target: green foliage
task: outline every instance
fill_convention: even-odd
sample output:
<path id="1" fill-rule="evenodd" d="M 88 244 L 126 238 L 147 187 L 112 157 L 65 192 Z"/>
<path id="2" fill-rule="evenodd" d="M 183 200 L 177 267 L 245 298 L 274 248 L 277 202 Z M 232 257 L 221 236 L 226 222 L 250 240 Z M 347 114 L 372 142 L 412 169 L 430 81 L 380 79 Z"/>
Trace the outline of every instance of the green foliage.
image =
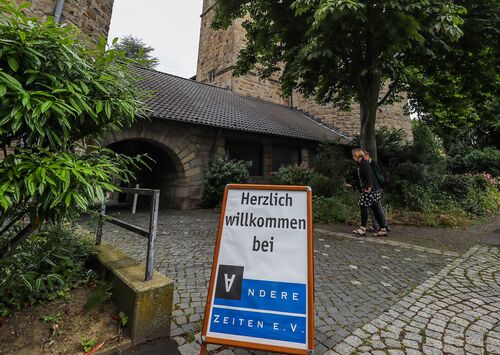
<path id="1" fill-rule="evenodd" d="M 68 293 L 69 289 L 76 286 L 87 279 L 88 275 L 85 263 L 93 253 L 93 248 L 90 242 L 77 237 L 75 230 L 65 227 L 51 226 L 39 233 L 33 235 L 20 246 L 19 252 L 9 257 L 0 260 L 0 315 L 7 315 L 26 306 L 52 300 L 61 297 L 65 297 Z"/>
<path id="2" fill-rule="evenodd" d="M 118 316 L 120 320 L 120 323 L 121 327 L 125 327 L 128 323 L 128 319 L 129 319 L 125 312 L 121 311 L 120 311 Z"/>
<path id="3" fill-rule="evenodd" d="M 273 172 L 273 176 L 272 183 L 280 185 L 289 185 L 310 186 L 314 195 L 321 196 L 332 196 L 334 192 L 338 190 L 337 182 L 327 176 L 317 173 L 312 169 L 303 167 L 296 165 L 291 165 L 287 166 L 282 166 L 277 172 Z"/>
<path id="4" fill-rule="evenodd" d="M 414 184 L 409 184 L 403 191 L 403 206 L 415 211 L 420 211 L 428 214 L 433 213 L 438 214 L 448 210 L 461 211 L 469 217 L 483 216 L 498 211 L 500 201 L 496 193 L 496 188 L 480 176 L 454 175 L 431 175 L 426 177 L 425 181 Z"/>
<path id="5" fill-rule="evenodd" d="M 318 152 L 314 159 L 314 167 L 317 172 L 329 178 L 332 191 L 332 193 L 339 191 L 341 186 L 346 182 L 347 178 L 353 174 L 355 170 L 355 166 L 350 158 L 351 157 L 350 150 L 337 144 L 334 142 L 323 142 L 318 147 Z"/>
<path id="6" fill-rule="evenodd" d="M 479 173 L 484 172 L 492 174 L 494 176 L 500 176 L 500 150 L 490 147 L 479 149 L 471 149 L 460 144 L 458 144 L 450 149 L 449 157 L 447 161 L 447 168 L 454 173 Z"/>
<path id="7" fill-rule="evenodd" d="M 281 166 L 280 169 L 272 174 L 273 178 L 272 180 L 274 184 L 283 185 L 298 185 L 302 186 L 309 185 L 311 180 L 314 175 L 314 170 L 297 165 L 288 165 L 286 166 Z"/>
<path id="8" fill-rule="evenodd" d="M 113 288 L 113 284 L 109 283 L 104 280 L 98 280 L 96 286 L 88 296 L 85 304 L 83 307 L 83 312 L 90 312 L 99 308 L 104 304 L 110 299 L 112 295 L 111 290 Z"/>
<path id="9" fill-rule="evenodd" d="M 131 63 L 116 49 L 106 49 L 106 42 L 103 38 L 96 48 L 82 40 L 82 36 L 74 26 L 58 26 L 49 18 L 45 23 L 26 17 L 21 11 L 28 3 L 18 8 L 14 1 L 0 0 L 0 147 L 6 156 L 0 163 L 0 235 L 5 238 L 9 231 L 7 247 L 0 249 L 1 255 L 7 255 L 39 225 L 48 222 L 59 223 L 81 211 L 85 211 L 90 203 L 103 199 L 104 190 L 117 190 L 111 186 L 112 178 L 127 180 L 131 175 L 129 167 L 138 161 L 89 144 L 105 134 L 129 126 L 139 117 L 144 117 L 145 112 L 129 69 Z M 29 218 L 29 225 L 23 230 L 12 234 L 12 228 L 22 223 L 25 217 Z"/>
<path id="10" fill-rule="evenodd" d="M 81 344 L 84 351 L 86 353 L 90 352 L 97 342 L 97 340 L 93 338 L 83 338 L 82 336 L 81 340 Z"/>
<path id="11" fill-rule="evenodd" d="M 209 161 L 205 169 L 204 176 L 204 185 L 203 200 L 206 207 L 214 207 L 222 201 L 225 186 L 230 183 L 244 183 L 248 181 L 249 175 L 248 169 L 252 165 L 252 161 L 238 161 L 233 159 L 229 159 L 228 153 L 222 153 L 220 154 L 216 154 L 213 159 Z"/>
<path id="12" fill-rule="evenodd" d="M 153 69 L 159 65 L 159 59 L 151 55 L 153 51 L 154 53 L 154 48 L 147 45 L 140 39 L 130 35 L 126 36 L 122 37 L 119 41 L 114 43 L 113 47 L 118 50 L 124 53 L 125 57 L 136 60 L 138 63 L 138 65 L 148 69 Z"/>
<path id="13" fill-rule="evenodd" d="M 328 224 L 333 223 L 351 224 L 359 219 L 359 213 L 358 198 L 357 193 L 346 191 L 332 197 L 314 196 L 313 199 L 313 217 L 315 223 L 324 223 Z"/>
<path id="14" fill-rule="evenodd" d="M 428 62 L 413 73 L 410 84 L 413 89 L 409 91 L 409 98 L 418 114 L 440 137 L 447 148 L 458 137 L 467 139 L 471 144 L 481 147 L 498 144 L 500 136 L 500 127 L 498 117 L 500 102 L 498 61 L 500 44 L 500 3 L 495 0 L 458 0 L 453 3 L 466 7 L 467 12 L 460 16 L 465 20 L 462 26 L 463 36 L 452 46 L 438 46 L 429 53 L 416 53 L 413 60 L 419 62 Z"/>
<path id="15" fill-rule="evenodd" d="M 497 167 L 496 156 L 500 153 L 492 148 L 480 150 L 483 154 L 475 159 L 478 150 L 464 143 L 455 144 L 450 148 L 448 156 L 445 156 L 439 141 L 429 127 L 418 121 L 413 123 L 413 142 L 409 144 L 404 141 L 398 131 L 382 128 L 377 131 L 377 139 L 379 143 L 379 162 L 385 169 L 389 176 L 388 183 L 384 191 L 384 200 L 393 208 L 422 212 L 425 224 L 450 226 L 461 225 L 468 218 L 474 218 L 497 212 L 499 208 L 498 192 L 496 179 L 490 175 L 469 174 Z"/>
<path id="16" fill-rule="evenodd" d="M 419 121 L 414 121 L 412 127 L 413 139 L 413 143 L 411 147 L 411 155 L 415 163 L 423 163 L 427 165 L 434 165 L 443 161 L 441 154 L 442 148 L 436 136 L 428 126 Z"/>
<path id="17" fill-rule="evenodd" d="M 66 152 L 52 152 L 44 148 L 32 149 L 16 148 L 16 154 L 8 155 L 0 164 L 0 192 L 0 205 L 7 216 L 16 213 L 24 212 L 42 219 L 54 222 L 59 222 L 68 217 L 73 217 L 86 210 L 88 206 L 96 201 L 103 201 L 105 192 L 118 190 L 111 183 L 114 176 L 120 176 L 124 179 L 128 179 L 132 174 L 126 167 L 140 165 L 140 159 L 116 154 L 112 151 L 95 146 L 87 146 L 85 153 L 77 154 Z"/>
<path id="18" fill-rule="evenodd" d="M 59 313 L 55 314 L 47 315 L 41 317 L 40 319 L 44 322 L 47 323 L 54 323 L 56 324 L 60 322 L 61 320 L 61 314 Z"/>

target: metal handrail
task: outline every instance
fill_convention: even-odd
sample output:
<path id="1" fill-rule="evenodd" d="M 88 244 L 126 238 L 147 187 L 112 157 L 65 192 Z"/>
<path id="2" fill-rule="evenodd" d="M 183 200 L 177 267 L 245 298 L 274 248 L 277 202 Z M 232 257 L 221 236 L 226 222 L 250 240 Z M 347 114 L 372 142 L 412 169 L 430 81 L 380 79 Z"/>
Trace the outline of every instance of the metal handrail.
<path id="1" fill-rule="evenodd" d="M 96 231 L 96 245 L 100 245 L 102 240 L 102 235 L 103 225 L 105 220 L 113 224 L 140 235 L 148 238 L 146 265 L 145 281 L 151 280 L 153 276 L 154 258 L 154 247 L 156 238 L 158 218 L 159 204 L 160 190 L 156 189 L 134 188 L 119 188 L 123 192 L 129 194 L 152 196 L 149 231 L 143 228 L 111 216 L 106 216 L 106 201 L 102 204 Z"/>

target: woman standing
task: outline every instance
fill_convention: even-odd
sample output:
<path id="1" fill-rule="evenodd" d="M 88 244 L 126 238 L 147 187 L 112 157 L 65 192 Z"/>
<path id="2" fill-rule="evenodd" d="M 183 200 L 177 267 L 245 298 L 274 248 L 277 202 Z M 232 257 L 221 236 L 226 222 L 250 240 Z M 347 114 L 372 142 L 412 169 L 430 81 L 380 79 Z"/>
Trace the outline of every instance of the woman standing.
<path id="1" fill-rule="evenodd" d="M 352 231 L 354 234 L 361 235 L 366 235 L 366 228 L 369 210 L 375 204 L 380 202 L 381 194 L 381 190 L 375 177 L 371 166 L 369 162 L 365 157 L 363 150 L 357 148 L 352 150 L 352 158 L 358 165 L 358 176 L 360 181 L 361 189 L 359 204 L 361 211 L 361 225 L 359 228 Z M 388 226 L 384 215 L 378 208 L 374 208 L 373 212 L 377 221 L 380 226 Z M 373 235 L 378 236 L 386 236 L 388 232 L 386 228 L 382 227 Z"/>

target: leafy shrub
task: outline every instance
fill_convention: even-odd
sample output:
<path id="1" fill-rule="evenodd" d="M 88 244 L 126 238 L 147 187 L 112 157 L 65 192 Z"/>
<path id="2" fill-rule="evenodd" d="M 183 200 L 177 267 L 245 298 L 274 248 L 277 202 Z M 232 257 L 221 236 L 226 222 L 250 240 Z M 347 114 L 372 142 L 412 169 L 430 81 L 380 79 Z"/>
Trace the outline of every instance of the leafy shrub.
<path id="1" fill-rule="evenodd" d="M 5 316 L 16 310 L 21 309 L 25 306 L 43 302 L 66 296 L 70 289 L 86 279 L 88 269 L 84 265 L 93 253 L 91 243 L 76 236 L 75 230 L 62 227 L 52 226 L 46 230 L 33 235 L 21 244 L 16 253 L 7 258 L 0 260 L 0 316 Z"/>
<path id="2" fill-rule="evenodd" d="M 500 151 L 492 147 L 488 147 L 481 149 L 467 150 L 460 144 L 451 148 L 450 149 L 450 156 L 447 161 L 447 167 L 450 172 L 457 173 L 480 173 L 484 172 L 492 174 L 494 176 L 500 176 Z"/>
<path id="3" fill-rule="evenodd" d="M 221 202 L 226 184 L 232 183 L 244 183 L 248 181 L 249 175 L 248 169 L 252 166 L 252 161 L 238 161 L 233 159 L 229 159 L 228 153 L 222 153 L 216 155 L 207 165 L 205 171 L 203 201 L 205 206 L 212 208 Z"/>
<path id="4" fill-rule="evenodd" d="M 339 187 L 337 182 L 330 178 L 324 175 L 315 173 L 310 180 L 309 185 L 312 189 L 312 193 L 317 196 L 322 196 L 329 197 L 334 195 L 338 191 Z"/>
<path id="5" fill-rule="evenodd" d="M 343 192 L 332 197 L 314 196 L 313 199 L 313 218 L 315 223 L 334 223 L 351 224 L 358 220 L 359 220 L 359 208 L 357 203 L 358 199 L 357 194 L 352 192 Z"/>
<path id="6" fill-rule="evenodd" d="M 413 142 L 411 146 L 411 161 L 423 163 L 427 165 L 433 165 L 442 161 L 441 152 L 442 148 L 437 137 L 433 134 L 431 129 L 426 125 L 420 121 L 414 121 L 412 126 Z"/>
<path id="7" fill-rule="evenodd" d="M 346 148 L 330 142 L 328 143 L 321 143 L 318 148 L 318 152 L 314 159 L 314 168 L 316 172 L 329 178 L 331 187 L 336 192 L 340 191 L 340 188 L 355 171 L 356 168 L 351 159 L 350 149 L 346 149 Z"/>
<path id="8" fill-rule="evenodd" d="M 428 176 L 426 180 L 413 184 L 408 184 L 403 190 L 403 206 L 412 210 L 427 213 L 441 214 L 445 211 L 461 211 L 470 217 L 482 216 L 494 212 L 498 211 L 498 199 L 495 186 L 482 176 L 466 175 L 435 175 Z"/>
<path id="9" fill-rule="evenodd" d="M 281 166 L 277 172 L 273 172 L 273 178 L 272 180 L 274 184 L 285 185 L 309 185 L 311 180 L 314 176 L 314 172 L 312 169 L 303 167 L 298 165 L 289 165 L 287 166 Z"/>
<path id="10" fill-rule="evenodd" d="M 313 169 L 303 167 L 296 165 L 292 165 L 288 166 L 282 166 L 278 171 L 273 173 L 273 178 L 272 182 L 275 184 L 284 185 L 291 185 L 310 186 L 314 195 L 321 196 L 332 196 L 338 189 L 338 183 L 329 177 L 315 172 Z"/>
<path id="11" fill-rule="evenodd" d="M 130 64 L 135 62 L 126 58 L 117 49 L 106 49 L 106 39 L 101 39 L 97 46 L 91 41 L 85 41 L 75 26 L 60 26 L 50 18 L 42 21 L 25 16 L 22 10 L 29 5 L 29 1 L 19 5 L 14 1 L 0 0 L 0 149 L 5 156 L 0 163 L 0 236 L 12 222 L 29 223 L 23 231 L 10 240 L 7 246 L 0 249 L 0 256 L 7 256 L 36 229 L 48 222 L 60 223 L 87 208 L 98 199 L 103 200 L 103 190 L 118 190 L 110 184 L 115 180 L 127 180 L 132 176 L 133 160 L 96 146 L 82 154 L 88 147 L 81 145 L 87 142 L 95 142 L 99 137 L 132 125 L 138 119 L 143 118 L 148 114 L 142 100 L 143 95 L 135 84 L 136 79 L 130 69 Z"/>

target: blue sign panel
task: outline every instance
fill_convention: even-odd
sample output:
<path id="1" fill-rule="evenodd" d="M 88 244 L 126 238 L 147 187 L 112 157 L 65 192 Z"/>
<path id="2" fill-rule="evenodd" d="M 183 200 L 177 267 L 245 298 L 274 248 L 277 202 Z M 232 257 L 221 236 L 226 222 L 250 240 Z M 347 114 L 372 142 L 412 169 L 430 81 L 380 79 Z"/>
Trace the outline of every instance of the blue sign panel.
<path id="1" fill-rule="evenodd" d="M 216 294 L 214 301 L 214 305 L 228 306 L 251 309 L 270 310 L 291 313 L 306 314 L 306 285 L 304 284 L 279 282 L 247 279 L 243 279 L 240 294 L 238 298 L 218 298 Z"/>
<path id="2" fill-rule="evenodd" d="M 280 314 L 266 313 L 214 307 L 212 311 L 212 316 L 210 326 L 210 332 L 231 334 L 284 341 L 305 344 L 306 342 L 306 317 L 284 315 Z"/>

